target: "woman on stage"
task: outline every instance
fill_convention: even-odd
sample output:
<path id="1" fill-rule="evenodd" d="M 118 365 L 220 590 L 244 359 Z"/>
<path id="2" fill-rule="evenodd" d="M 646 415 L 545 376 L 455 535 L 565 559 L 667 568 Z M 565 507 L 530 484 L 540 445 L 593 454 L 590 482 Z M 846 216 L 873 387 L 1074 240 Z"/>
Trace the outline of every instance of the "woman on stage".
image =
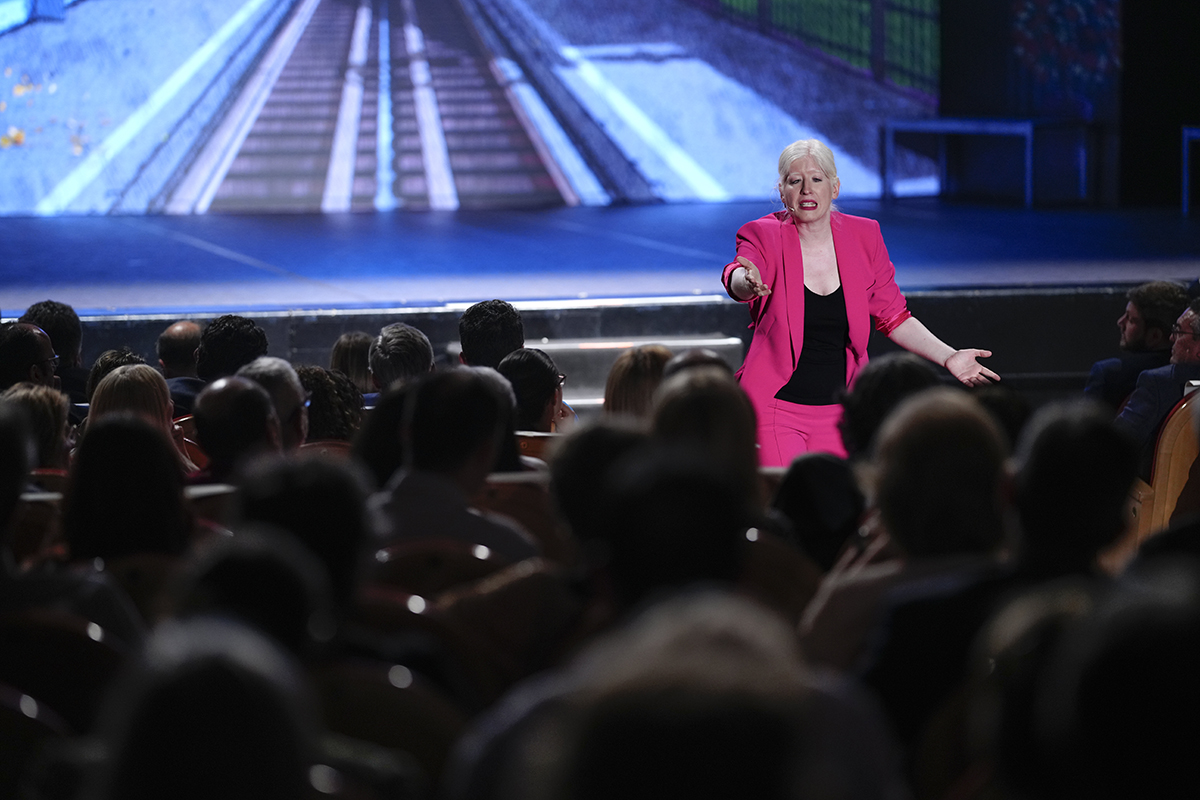
<path id="1" fill-rule="evenodd" d="M 801 452 L 823 451 L 845 456 L 837 425 L 841 411 L 837 398 L 866 362 L 870 323 L 902 347 L 948 369 L 962 384 L 981 385 L 1000 378 L 975 359 L 992 355 L 989 350 L 955 349 L 942 342 L 906 309 L 877 221 L 843 214 L 832 206 L 840 188 L 832 151 L 818 140 L 799 140 L 785 148 L 779 159 L 779 193 L 785 209 L 744 224 L 737 234 L 737 258 L 723 269 L 723 283 L 731 298 L 750 304 L 754 334 L 738 378 L 757 411 L 761 464 L 786 467 Z"/>

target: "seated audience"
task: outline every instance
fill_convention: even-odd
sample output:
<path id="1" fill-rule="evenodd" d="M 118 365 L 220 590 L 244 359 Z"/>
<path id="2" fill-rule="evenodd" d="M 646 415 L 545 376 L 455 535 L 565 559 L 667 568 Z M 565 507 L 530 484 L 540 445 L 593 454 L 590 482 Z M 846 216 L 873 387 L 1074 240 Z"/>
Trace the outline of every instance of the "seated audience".
<path id="1" fill-rule="evenodd" d="M 371 394 L 364 396 L 368 405 L 374 405 L 378 398 L 378 393 L 398 382 L 407 383 L 432 371 L 434 367 L 434 356 L 432 347 L 427 337 L 419 330 L 404 323 L 393 323 L 382 328 L 379 335 L 370 343 L 368 360 L 372 386 Z"/>
<path id="2" fill-rule="evenodd" d="M 89 372 L 86 386 L 87 402 L 90 403 L 98 385 L 109 373 L 121 366 L 146 364 L 145 360 L 127 347 L 104 351 L 93 364 Z"/>
<path id="3" fill-rule="evenodd" d="M 69 400 L 65 394 L 51 387 L 29 383 L 17 383 L 0 394 L 8 402 L 22 409 L 29 423 L 35 447 L 36 461 L 32 467 L 44 469 L 66 469 L 69 464 L 71 450 L 74 446 L 74 430 L 69 421 Z"/>
<path id="4" fill-rule="evenodd" d="M 538 349 L 521 348 L 505 356 L 496 369 L 508 380 L 516 397 L 516 430 L 552 433 L 557 423 L 565 414 L 562 402 L 563 378 L 550 355 Z"/>
<path id="5" fill-rule="evenodd" d="M 19 322 L 0 325 L 0 392 L 22 381 L 58 389 L 59 380 L 56 374 L 59 359 L 47 334 L 35 325 Z"/>
<path id="6" fill-rule="evenodd" d="M 1188 297 L 1183 287 L 1175 283 L 1166 281 L 1151 281 L 1130 289 L 1126 295 L 1127 302 L 1123 313 L 1117 321 L 1121 354 L 1117 357 L 1099 361 L 1093 364 L 1084 390 L 1086 396 L 1106 404 L 1115 412 L 1133 391 L 1139 374 L 1145 370 L 1165 367 L 1171 362 L 1171 327 L 1188 305 Z"/>
<path id="7" fill-rule="evenodd" d="M 1016 459 L 1015 502 L 1023 531 L 1017 569 L 1027 579 L 1047 579 L 1071 574 L 1088 576 L 1098 571 L 1097 556 L 1120 537 L 1128 527 L 1127 499 L 1136 475 L 1137 451 L 1132 441 L 1114 425 L 1100 403 L 1075 403 L 1047 406 L 1038 413 L 1020 444 Z"/>
<path id="8" fill-rule="evenodd" d="M 654 437 L 665 443 L 699 448 L 729 473 L 746 503 L 761 505 L 756 438 L 756 416 L 748 397 L 727 371 L 712 367 L 695 367 L 676 374 L 663 383 L 655 396 L 651 422 Z"/>
<path id="9" fill-rule="evenodd" d="M 505 558 L 515 561 L 538 555 L 539 549 L 526 533 L 502 519 L 476 512 L 468 506 L 470 499 L 482 488 L 497 459 L 503 434 L 505 401 L 484 378 L 472 370 L 457 370 L 432 374 L 412 387 L 401 431 L 406 465 L 372 501 L 384 530 L 384 541 L 389 544 L 434 539 L 448 539 L 483 545 Z"/>
<path id="10" fill-rule="evenodd" d="M 841 401 L 843 416 L 838 426 L 850 460 L 865 459 L 870 453 L 875 435 L 889 414 L 906 398 L 940 383 L 937 373 L 928 361 L 909 353 L 890 353 L 871 359 L 858 374 Z"/>
<path id="11" fill-rule="evenodd" d="M 343 334 L 336 340 L 331 350 L 329 369 L 340 372 L 351 381 L 359 392 L 363 395 L 377 391 L 373 385 L 369 363 L 369 350 L 373 339 L 370 334 L 362 331 L 352 331 Z"/>
<path id="12" fill-rule="evenodd" d="M 207 467 L 199 471 L 193 480 L 202 483 L 231 481 L 244 462 L 261 454 L 281 451 L 279 422 L 269 396 L 262 386 L 248 379 L 234 376 L 215 380 L 198 396 L 194 413 L 198 443 L 210 460 Z"/>
<path id="13" fill-rule="evenodd" d="M 271 398 L 280 427 L 280 441 L 284 452 L 292 452 L 305 442 L 308 434 L 308 411 L 310 399 L 295 370 L 287 361 L 276 357 L 262 356 L 238 369 L 236 376 L 253 380 L 264 388 Z"/>
<path id="14" fill-rule="evenodd" d="M 182 467 L 187 474 L 197 469 L 186 453 L 182 433 L 173 423 L 174 407 L 165 378 L 149 365 L 139 364 L 118 367 L 101 380 L 93 395 L 88 414 L 89 426 L 101 419 L 112 414 L 132 414 L 138 416 L 170 437 L 174 444 Z"/>
<path id="15" fill-rule="evenodd" d="M 1117 426 L 1133 438 L 1139 449 L 1139 476 L 1146 481 L 1150 480 L 1158 432 L 1167 415 L 1183 396 L 1188 381 L 1200 379 L 1200 300 L 1194 300 L 1178 319 L 1171 331 L 1171 352 L 1169 365 L 1140 372 L 1135 388 L 1116 420 Z"/>
<path id="16" fill-rule="evenodd" d="M 1002 434 L 988 413 L 960 389 L 931 389 L 905 400 L 879 430 L 872 467 L 874 500 L 886 538 L 898 552 L 898 556 L 872 564 L 874 542 L 861 557 L 850 551 L 826 577 L 801 620 L 800 633 L 805 653 L 814 662 L 842 669 L 862 668 L 891 594 L 900 588 L 939 578 L 966 584 L 995 570 L 995 555 L 1004 538 L 1005 448 Z"/>
<path id="17" fill-rule="evenodd" d="M 134 416 L 113 415 L 90 424 L 77 449 L 63 503 L 62 528 L 72 560 L 113 559 L 140 553 L 179 555 L 187 549 L 192 531 L 192 519 L 184 498 L 184 475 L 176 450 L 163 431 Z"/>
<path id="18" fill-rule="evenodd" d="M 159 366 L 168 385 L 175 408 L 176 417 L 190 414 L 197 394 L 203 389 L 205 382 L 197 376 L 196 369 L 198 351 L 202 329 L 198 323 L 188 320 L 181 320 L 172 324 L 161 333 L 156 342 L 156 352 Z"/>
<path id="19" fill-rule="evenodd" d="M 69 397 L 72 403 L 85 403 L 88 371 L 83 365 L 82 352 L 83 329 L 79 317 L 70 305 L 52 300 L 46 300 L 31 305 L 17 321 L 38 327 L 47 334 L 59 359 L 57 370 L 62 389 Z"/>
<path id="20" fill-rule="evenodd" d="M 630 348 L 620 354 L 610 369 L 606 382 L 603 406 L 603 412 L 608 415 L 626 415 L 638 418 L 647 418 L 650 413 L 653 395 L 664 378 L 664 367 L 672 358 L 671 350 L 661 345 L 653 344 Z"/>
<path id="21" fill-rule="evenodd" d="M 268 354 L 268 341 L 265 331 L 250 319 L 236 315 L 225 315 L 212 320 L 202 331 L 197 352 L 196 375 L 206 382 L 235 374 L 238 369 L 260 357 Z"/>
<path id="22" fill-rule="evenodd" d="M 83 796 L 93 800 L 156 800 L 160 798 L 248 800 L 295 800 L 316 795 L 312 783 L 330 792 L 339 775 L 328 767 L 317 768 L 319 727 L 312 692 L 298 666 L 266 638 L 230 621 L 204 618 L 164 624 L 155 630 L 140 658 L 112 688 L 97 730 L 104 756 L 86 782 Z"/>
<path id="23" fill-rule="evenodd" d="M 850 466 L 845 460 L 828 453 L 804 453 L 792 462 L 777 490 L 771 505 L 790 522 L 798 545 L 825 573 L 830 571 L 843 551 L 857 535 L 865 510 L 865 500 Z"/>
<path id="24" fill-rule="evenodd" d="M 502 300 L 495 299 L 478 303 L 466 309 L 459 321 L 459 329 L 461 348 L 460 360 L 464 365 L 496 368 L 504 357 L 513 351 L 524 347 L 524 331 L 520 313 L 510 304 Z"/>
<path id="25" fill-rule="evenodd" d="M 352 440 L 360 425 L 363 415 L 363 401 L 362 396 L 348 377 L 339 372 L 312 366 L 302 366 L 295 369 L 301 384 L 311 401 L 308 411 L 308 429 L 306 441 L 316 441 L 331 440 L 348 442 Z"/>

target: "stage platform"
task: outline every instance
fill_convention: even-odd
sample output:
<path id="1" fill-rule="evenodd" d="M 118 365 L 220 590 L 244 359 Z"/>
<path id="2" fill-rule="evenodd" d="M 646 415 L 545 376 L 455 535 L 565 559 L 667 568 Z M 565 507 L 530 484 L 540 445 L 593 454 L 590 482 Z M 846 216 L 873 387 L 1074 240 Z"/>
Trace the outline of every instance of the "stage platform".
<path id="1" fill-rule="evenodd" d="M 172 320 L 235 312 L 254 317 L 269 331 L 273 353 L 298 362 L 325 364 L 333 340 L 346 330 L 376 331 L 389 321 L 405 320 L 425 331 L 440 350 L 457 339 L 457 317 L 470 303 L 499 296 L 523 310 L 529 342 L 687 336 L 748 337 L 746 310 L 725 297 L 719 282 L 720 267 L 732 257 L 738 225 L 778 207 L 758 202 L 499 211 L 252 216 L 227 215 L 0 218 L 0 310 L 10 320 L 35 301 L 51 298 L 72 304 L 85 320 L 85 361 L 114 346 L 128 345 L 150 359 L 156 335 Z M 1112 354 L 1116 346 L 1115 325 L 1128 286 L 1155 278 L 1192 282 L 1200 273 L 1200 222 L 1180 218 L 1177 210 L 1032 209 L 950 203 L 931 198 L 906 198 L 887 202 L 854 199 L 840 204 L 844 211 L 879 219 L 901 285 L 913 309 L 936 333 L 955 345 L 991 348 L 995 369 L 1025 386 L 1078 384 L 1093 360 Z M 876 335 L 871 351 L 886 351 L 889 342 Z"/>

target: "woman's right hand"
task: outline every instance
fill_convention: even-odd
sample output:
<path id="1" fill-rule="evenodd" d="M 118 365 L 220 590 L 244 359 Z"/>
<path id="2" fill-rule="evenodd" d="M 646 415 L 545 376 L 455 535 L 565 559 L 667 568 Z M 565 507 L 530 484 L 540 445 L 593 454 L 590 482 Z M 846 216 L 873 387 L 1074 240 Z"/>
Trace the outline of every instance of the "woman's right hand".
<path id="1" fill-rule="evenodd" d="M 744 270 L 743 275 L 744 287 L 748 292 L 750 297 L 764 297 L 770 294 L 771 290 L 762 280 L 761 275 L 757 267 L 750 261 L 744 257 L 737 256 L 736 261 Z M 737 294 L 744 294 L 742 291 Z"/>

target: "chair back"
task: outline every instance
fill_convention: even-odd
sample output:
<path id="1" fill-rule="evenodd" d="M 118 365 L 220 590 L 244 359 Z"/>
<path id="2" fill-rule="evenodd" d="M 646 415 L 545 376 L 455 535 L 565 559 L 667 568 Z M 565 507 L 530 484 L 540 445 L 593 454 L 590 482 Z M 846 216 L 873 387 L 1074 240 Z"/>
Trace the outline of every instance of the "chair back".
<path id="1" fill-rule="evenodd" d="M 48 740 L 67 738 L 71 734 L 70 727 L 44 703 L 6 684 L 0 684 L 0 797 L 13 798 L 21 796 L 21 783 L 25 778 L 28 765 L 36 758 L 42 745 Z"/>
<path id="2" fill-rule="evenodd" d="M 515 432 L 520 455 L 546 460 L 562 434 L 520 430 Z"/>
<path id="3" fill-rule="evenodd" d="M 103 694 L 125 661 L 125 646 L 109 635 L 98 624 L 71 614 L 41 610 L 27 610 L 0 617 L 0 681 L 42 702 L 64 719 L 74 732 L 82 734 L 91 729 Z"/>
<path id="4" fill-rule="evenodd" d="M 1200 395 L 1194 392 L 1183 397 L 1169 413 L 1161 426 L 1156 445 L 1151 481 L 1154 492 L 1152 531 L 1166 527 L 1188 477 L 1189 471 L 1200 450 L 1200 441 L 1193 426 L 1193 406 L 1200 401 Z"/>
<path id="5" fill-rule="evenodd" d="M 187 439 L 196 440 L 196 426 L 194 416 L 190 414 L 182 416 L 173 419 L 173 424 L 179 427 L 183 431 L 183 436 Z"/>
<path id="6" fill-rule="evenodd" d="M 340 460 L 346 460 L 350 458 L 352 445 L 349 441 L 330 439 L 307 441 L 300 446 L 300 453 L 307 455 L 321 455 Z"/>
<path id="7" fill-rule="evenodd" d="M 58 492 L 26 492 L 21 495 L 9 525 L 9 546 L 17 564 L 46 553 L 61 541 L 61 508 L 62 494 Z"/>
<path id="8" fill-rule="evenodd" d="M 62 493 L 66 491 L 68 476 L 67 470 L 51 468 L 38 468 L 31 471 L 30 476 L 30 482 L 44 491 Z"/>
<path id="9" fill-rule="evenodd" d="M 535 539 L 546 559 L 568 566 L 574 564 L 578 556 L 578 546 L 555 513 L 549 491 L 549 473 L 542 471 L 513 473 L 494 473 L 488 477 L 486 484 L 471 500 L 471 505 L 481 510 L 505 516 L 515 521 Z"/>

